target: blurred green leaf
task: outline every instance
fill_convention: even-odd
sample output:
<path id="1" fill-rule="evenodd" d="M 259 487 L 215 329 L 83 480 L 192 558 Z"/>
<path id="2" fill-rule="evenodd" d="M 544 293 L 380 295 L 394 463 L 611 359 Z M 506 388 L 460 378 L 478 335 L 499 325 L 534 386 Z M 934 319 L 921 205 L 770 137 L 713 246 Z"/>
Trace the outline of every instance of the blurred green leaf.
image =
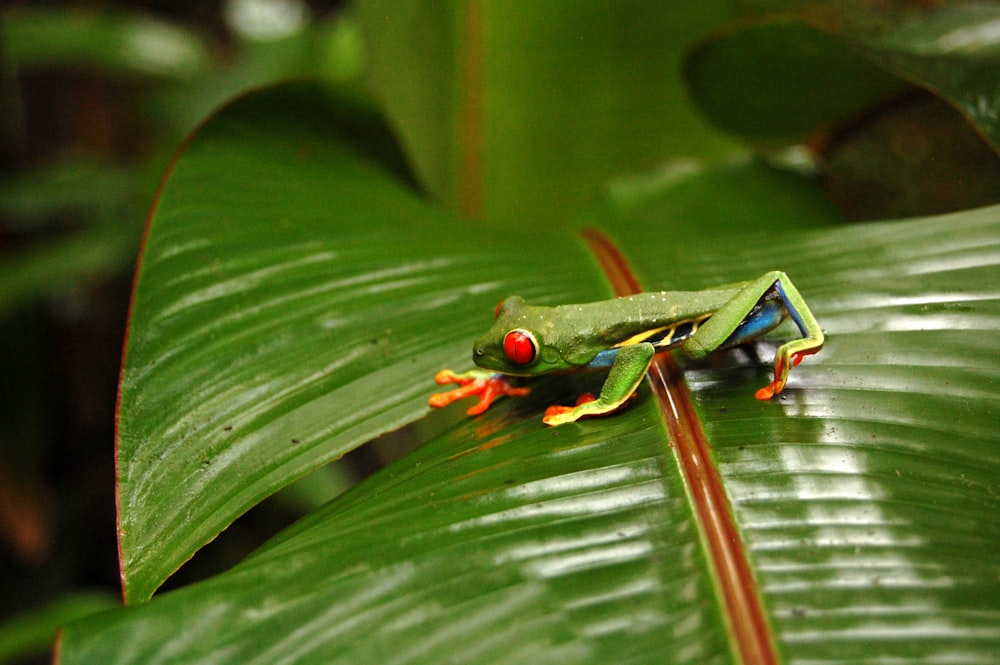
<path id="1" fill-rule="evenodd" d="M 5 254 L 2 258 L 3 270 L 0 270 L 0 314 L 5 313 L 30 300 L 76 287 L 83 281 L 112 276 L 131 265 L 138 242 L 135 234 L 111 224 L 98 224 L 63 238 Z"/>
<path id="2" fill-rule="evenodd" d="M 666 236 L 664 246 L 671 252 L 682 251 L 690 245 L 697 246 L 703 237 L 751 231 L 768 232 L 821 228 L 844 222 L 843 217 L 829 201 L 817 183 L 798 174 L 772 166 L 760 160 L 747 159 L 708 165 L 686 160 L 675 161 L 658 170 L 639 175 L 624 176 L 611 181 L 603 198 L 592 203 L 579 217 L 582 223 L 614 230 L 624 225 L 636 234 L 646 233 Z"/>
<path id="3" fill-rule="evenodd" d="M 961 110 L 996 151 L 1000 153 L 1000 27 L 1000 5 L 992 2 L 932 5 L 928 10 L 904 15 L 887 27 L 873 32 L 862 31 L 862 39 L 867 47 L 892 69 L 943 97 Z"/>
<path id="4" fill-rule="evenodd" d="M 685 77 L 698 108 L 720 129 L 765 145 L 777 145 L 801 142 L 819 131 L 832 130 L 854 121 L 864 113 L 911 88 L 909 84 L 884 70 L 845 40 L 791 19 L 736 25 L 715 34 L 690 51 L 685 62 Z"/>
<path id="5" fill-rule="evenodd" d="M 101 165 L 85 159 L 71 156 L 34 171 L 21 173 L 0 182 L 0 212 L 4 217 L 4 227 L 14 230 L 29 230 L 56 221 L 64 221 L 65 216 L 74 214 L 89 221 L 118 214 L 131 197 L 137 186 L 137 178 L 134 172 L 126 168 Z"/>
<path id="6" fill-rule="evenodd" d="M 340 12 L 327 18 L 310 21 L 297 30 L 279 38 L 264 40 L 234 39 L 233 52 L 226 60 L 220 60 L 192 85 L 168 87 L 155 93 L 148 106 L 149 113 L 168 126 L 179 127 L 185 133 L 193 131 L 210 114 L 235 97 L 254 89 L 288 80 L 319 79 L 342 85 L 357 84 L 364 59 L 356 22 L 349 12 Z"/>
<path id="7" fill-rule="evenodd" d="M 44 654 L 51 650 L 59 628 L 66 624 L 97 612 L 119 605 L 120 601 L 116 598 L 107 594 L 96 592 L 82 592 L 67 596 L 37 610 L 19 615 L 0 624 L 0 663 L 16 663 L 29 656 Z"/>
<path id="8" fill-rule="evenodd" d="M 735 146 L 705 126 L 689 103 L 678 73 L 683 54 L 694 38 L 732 17 L 728 2 L 666 4 L 651 0 L 624 5 L 602 2 L 545 3 L 520 1 L 455 3 L 363 0 L 356 7 L 366 46 L 368 80 L 413 160 L 414 168 L 431 193 L 449 209 L 504 225 L 527 216 L 538 225 L 565 225 L 611 176 L 640 170 L 675 156 L 716 158 L 734 153 Z"/>
<path id="9" fill-rule="evenodd" d="M 19 8 L 4 11 L 0 28 L 0 40 L 6 57 L 17 67 L 60 66 L 74 65 L 99 68 L 103 70 L 184 80 L 189 80 L 203 72 L 209 61 L 208 51 L 201 38 L 187 29 L 147 14 L 56 9 Z"/>
<path id="10" fill-rule="evenodd" d="M 866 108 L 873 108 L 910 82 L 936 93 L 961 111 L 997 152 L 1000 148 L 1000 40 L 996 26 L 1000 20 L 1000 5 L 994 2 L 892 3 L 881 6 L 849 0 L 826 3 L 802 1 L 742 1 L 743 14 L 755 20 L 733 26 L 702 44 L 687 64 L 688 79 L 699 108 L 720 127 L 755 139 L 796 138 L 831 125 L 848 121 Z M 855 49 L 885 70 L 869 65 Z M 887 79 L 887 72 L 899 78 L 896 82 Z"/>
<path id="11" fill-rule="evenodd" d="M 145 113 L 156 121 L 172 141 L 193 130 L 213 110 L 247 90 L 285 80 L 315 77 L 342 84 L 356 82 L 364 60 L 357 26 L 349 11 L 341 11 L 319 19 L 307 18 L 302 25 L 275 39 L 250 39 L 235 33 L 227 52 L 213 53 L 207 38 L 183 26 L 146 14 L 125 11 L 54 8 L 17 8 L 3 11 L 0 26 L 0 47 L 14 70 L 35 68 L 94 69 L 106 74 L 154 77 L 160 85 L 142 91 L 139 101 Z"/>

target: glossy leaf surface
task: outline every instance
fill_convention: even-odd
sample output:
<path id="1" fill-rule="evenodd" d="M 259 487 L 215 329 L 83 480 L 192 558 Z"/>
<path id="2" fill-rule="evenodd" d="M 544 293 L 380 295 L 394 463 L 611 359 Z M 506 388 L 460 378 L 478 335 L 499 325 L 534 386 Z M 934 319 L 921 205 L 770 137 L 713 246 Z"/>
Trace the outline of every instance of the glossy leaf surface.
<path id="1" fill-rule="evenodd" d="M 582 220 L 611 234 L 648 288 L 700 288 L 780 267 L 790 273 L 830 336 L 825 350 L 796 368 L 788 394 L 768 404 L 753 400 L 752 391 L 767 381 L 768 343 L 686 368 L 783 658 L 790 662 L 944 658 L 989 659 L 1000 643 L 997 626 L 997 418 L 1000 208 L 914 222 L 792 232 L 833 216 L 809 187 L 749 164 L 622 183 Z M 313 466 L 397 424 L 422 415 L 433 371 L 443 365 L 467 366 L 468 340 L 488 324 L 498 296 L 517 291 L 540 303 L 607 296 L 607 288 L 574 230 L 513 237 L 473 232 L 420 200 L 400 180 L 391 149 L 374 154 L 346 137 L 387 138 L 362 107 L 294 86 L 257 95 L 222 113 L 191 143 L 166 184 L 150 232 L 136 299 L 122 399 L 119 463 L 124 555 L 133 599 L 141 598 L 199 545 L 256 501 Z M 112 662 L 392 662 L 608 662 L 731 662 L 733 657 L 706 553 L 691 521 L 691 505 L 648 391 L 622 415 L 548 430 L 538 421 L 545 404 L 572 399 L 566 383 L 553 378 L 531 396 L 461 424 L 316 513 L 230 572 L 131 608 L 67 627 L 61 646 L 61 663 Z M 700 233 L 689 221 L 696 210 L 709 228 L 746 211 L 747 233 Z"/>
<path id="2" fill-rule="evenodd" d="M 538 401 L 506 405 L 428 444 L 319 511 L 229 573 L 66 632 L 60 662 L 157 663 L 203 661 L 253 663 L 460 662 L 661 662 L 664 651 L 675 654 L 678 662 L 727 662 L 725 630 L 711 597 L 711 587 L 680 479 L 667 468 L 662 428 L 647 394 L 630 416 L 569 434 L 543 427 L 538 417 Z"/>
<path id="3" fill-rule="evenodd" d="M 531 272 L 537 254 L 520 252 L 519 237 L 480 238 L 473 230 L 424 203 L 387 169 L 401 167 L 389 137 L 366 111 L 345 100 L 327 105 L 318 89 L 286 87 L 236 105 L 203 130 L 171 172 L 152 220 L 137 284 L 121 392 L 118 469 L 123 580 L 128 599 L 146 598 L 176 567 L 246 509 L 281 486 L 380 433 L 391 430 L 424 414 L 430 377 L 445 363 L 468 363 L 468 340 L 490 317 L 494 304 L 512 291 L 546 299 L 595 299 L 603 296 L 597 274 L 582 275 L 583 249 L 537 233 L 531 239 L 539 248 L 552 247 L 549 278 L 541 285 Z M 362 136 L 369 146 L 388 145 L 383 156 L 358 146 Z M 520 267 L 507 259 L 520 253 Z M 275 122 L 260 124 L 261 114 Z"/>
<path id="4" fill-rule="evenodd" d="M 818 233 L 715 238 L 712 250 L 729 258 L 723 263 L 680 253 L 670 263 L 696 285 L 709 285 L 733 273 L 760 273 L 779 256 L 829 336 L 823 352 L 794 369 L 790 390 L 772 404 L 739 399 L 745 383 L 763 379 L 755 353 L 717 368 L 688 367 L 685 374 L 691 384 L 781 647 L 789 662 L 875 663 L 890 655 L 902 662 L 986 662 L 1000 653 L 1000 567 L 995 556 L 1000 540 L 998 509 L 1000 466 L 1000 348 L 996 332 L 1000 323 L 1000 207 L 919 221 L 873 224 Z M 654 243 L 632 250 L 637 270 L 651 280 L 666 274 Z"/>
<path id="5" fill-rule="evenodd" d="M 422 201 L 392 173 L 399 165 L 387 147 L 383 158 L 354 147 L 362 134 L 376 145 L 391 140 L 364 110 L 345 99 L 330 103 L 319 89 L 291 86 L 256 95 L 224 112 L 198 135 L 170 173 L 152 220 L 137 285 L 121 393 L 118 464 L 123 579 L 128 600 L 144 599 L 184 561 L 244 511 L 285 484 L 367 440 L 423 416 L 434 373 L 443 366 L 469 367 L 470 340 L 489 324 L 497 301 L 515 293 L 537 302 L 580 302 L 607 298 L 611 293 L 575 233 L 538 230 L 529 220 L 505 233 L 483 233 Z M 794 186 L 774 171 L 754 167 L 710 174 L 737 198 L 769 192 L 768 205 L 741 212 L 748 225 L 756 226 L 797 219 L 832 219 L 832 213 L 810 185 Z M 682 187 L 674 199 L 695 207 L 721 189 Z M 722 206 L 713 217 L 724 220 L 733 212 Z M 714 213 L 699 212 L 707 224 Z"/>

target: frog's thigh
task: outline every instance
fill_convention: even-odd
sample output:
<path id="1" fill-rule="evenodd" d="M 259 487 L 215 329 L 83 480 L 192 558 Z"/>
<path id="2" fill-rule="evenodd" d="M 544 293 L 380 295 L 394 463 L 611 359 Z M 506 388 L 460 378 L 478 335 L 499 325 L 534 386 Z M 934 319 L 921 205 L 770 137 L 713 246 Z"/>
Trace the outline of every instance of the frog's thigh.
<path id="1" fill-rule="evenodd" d="M 650 365 L 655 352 L 653 345 L 646 343 L 639 343 L 625 346 L 620 349 L 603 386 L 598 400 L 585 406 L 594 405 L 602 410 L 591 412 L 602 413 L 620 406 L 635 390 L 644 377 Z"/>
<path id="2" fill-rule="evenodd" d="M 771 271 L 747 283 L 742 289 L 724 304 L 706 321 L 699 328 L 696 333 L 682 344 L 682 353 L 689 358 L 701 359 L 719 348 L 728 341 L 747 316 L 775 284 L 785 278 L 784 273 L 777 271 Z M 748 336 L 748 339 L 761 335 L 774 327 L 783 317 L 779 314 Z"/>
<path id="3" fill-rule="evenodd" d="M 584 416 L 602 415 L 613 411 L 627 400 L 642 380 L 652 360 L 655 350 L 651 344 L 641 343 L 622 347 L 618 352 L 598 399 L 582 404 L 567 411 L 545 416 L 544 422 L 550 425 L 558 425 L 575 421 Z"/>

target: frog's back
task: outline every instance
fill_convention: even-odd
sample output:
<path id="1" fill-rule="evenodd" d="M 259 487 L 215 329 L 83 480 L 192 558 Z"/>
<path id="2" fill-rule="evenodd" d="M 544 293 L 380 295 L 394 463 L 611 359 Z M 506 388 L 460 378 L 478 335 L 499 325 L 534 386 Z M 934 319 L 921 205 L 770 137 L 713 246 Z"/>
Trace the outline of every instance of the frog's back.
<path id="1" fill-rule="evenodd" d="M 691 292 L 647 292 L 600 302 L 575 305 L 564 305 L 554 308 L 560 318 L 580 334 L 588 336 L 609 348 L 631 341 L 649 341 L 662 348 L 668 348 L 682 341 L 696 330 L 698 325 L 706 319 L 739 291 L 739 286 Z M 641 338 L 649 332 L 649 337 Z"/>

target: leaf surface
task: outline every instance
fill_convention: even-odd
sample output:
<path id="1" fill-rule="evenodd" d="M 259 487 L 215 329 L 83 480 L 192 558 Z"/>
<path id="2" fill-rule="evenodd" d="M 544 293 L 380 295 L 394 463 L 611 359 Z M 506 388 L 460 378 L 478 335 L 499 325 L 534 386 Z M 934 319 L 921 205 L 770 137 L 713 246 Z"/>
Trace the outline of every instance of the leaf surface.
<path id="1" fill-rule="evenodd" d="M 665 468 L 662 428 L 647 394 L 631 416 L 569 435 L 542 425 L 536 411 L 526 414 L 524 404 L 509 403 L 481 418 L 467 421 L 354 489 L 298 525 L 231 572 L 65 632 L 61 662 L 156 663 L 203 661 L 252 663 L 451 662 L 659 662 L 665 646 L 683 662 L 727 662 L 725 633 L 716 606 L 702 602 L 712 591 L 679 477 Z"/>
<path id="2" fill-rule="evenodd" d="M 166 182 L 151 220 L 136 287 L 120 395 L 118 457 L 118 496 L 123 579 L 128 600 L 147 598 L 180 564 L 251 506 L 293 480 L 369 439 L 423 416 L 434 373 L 442 367 L 468 368 L 470 340 L 487 326 L 496 302 L 515 292 L 535 302 L 585 302 L 609 297 L 610 291 L 577 235 L 544 230 L 525 219 L 505 233 L 483 232 L 423 201 L 405 183 L 406 174 L 389 136 L 365 108 L 347 98 L 330 101 L 319 87 L 285 86 L 245 99 L 208 124 L 180 157 Z M 833 214 L 810 187 L 783 187 L 789 180 L 768 169 L 737 169 L 727 186 L 736 197 L 770 192 L 769 206 L 743 212 L 748 225 L 774 224 L 776 219 L 831 219 Z M 692 206 L 722 190 L 681 184 L 676 201 Z M 359 148 L 362 135 L 380 151 Z M 724 220 L 730 212 L 720 207 L 714 219 Z M 709 177 L 726 182 L 725 169 Z"/>
<path id="3" fill-rule="evenodd" d="M 582 275 L 583 248 L 534 232 L 527 252 L 522 237 L 483 236 L 424 202 L 389 170 L 402 168 L 388 134 L 351 101 L 325 103 L 321 91 L 290 86 L 238 103 L 203 130 L 173 168 L 153 215 L 137 281 L 120 396 L 118 470 L 122 565 L 127 599 L 145 598 L 182 562 L 241 513 L 274 490 L 361 443 L 425 414 L 429 380 L 444 363 L 468 363 L 468 341 L 489 319 L 494 304 L 511 292 L 552 300 L 594 299 L 604 295 L 596 274 Z M 384 158 L 359 147 L 359 138 L 388 146 Z M 542 285 L 531 271 L 543 255 L 551 271 Z M 275 122 L 259 124 L 261 113 Z"/>
<path id="4" fill-rule="evenodd" d="M 792 276 L 830 336 L 825 350 L 796 368 L 787 394 L 767 404 L 752 399 L 752 391 L 768 380 L 768 342 L 686 369 L 780 652 L 790 662 L 944 658 L 987 659 L 997 651 L 997 486 L 1000 442 L 995 431 L 1000 360 L 995 341 L 1000 309 L 1000 207 L 911 222 L 824 229 L 833 215 L 815 194 L 758 165 L 744 164 L 622 182 L 581 220 L 614 238 L 647 288 L 701 288 L 782 267 Z M 498 297 L 515 292 L 542 303 L 607 297 L 607 287 L 574 230 L 499 237 L 470 229 L 413 195 L 385 134 L 362 108 L 313 88 L 284 87 L 250 97 L 210 122 L 177 162 L 154 214 L 138 284 L 122 392 L 119 457 L 123 561 L 131 600 L 139 600 L 207 539 L 276 488 L 377 433 L 424 414 L 432 372 L 444 365 L 467 366 L 468 342 L 487 324 Z M 573 390 L 557 377 L 430 442 L 292 528 L 234 570 L 140 605 L 76 623 L 64 631 L 59 662 L 329 662 L 334 658 L 408 662 L 592 662 L 733 661 L 728 630 L 685 486 L 648 390 L 622 414 L 549 430 L 539 423 L 545 404 L 571 400 Z M 733 200 L 746 201 L 745 231 L 701 233 L 683 222 L 696 212 L 714 229 L 733 216 Z M 350 140 L 364 134 L 389 147 L 373 153 Z"/>
<path id="5" fill-rule="evenodd" d="M 996 344 L 1000 311 L 1000 207 L 910 222 L 877 223 L 815 232 L 714 237 L 711 250 L 726 261 L 707 261 L 686 251 L 675 255 L 666 271 L 654 240 L 630 251 L 637 270 L 652 280 L 680 272 L 695 286 L 712 284 L 735 273 L 755 274 L 774 264 L 776 256 L 803 293 L 828 337 L 823 351 L 795 368 L 789 390 L 770 404 L 740 398 L 747 384 L 766 380 L 759 364 L 772 350 L 762 345 L 742 358 L 737 353 L 715 366 L 687 366 L 685 373 L 693 392 L 781 650 L 789 662 L 875 663 L 890 656 L 902 662 L 986 662 L 1000 654 L 1000 569 L 995 556 L 1000 540 L 998 477 L 1000 470 L 1000 347 Z"/>

